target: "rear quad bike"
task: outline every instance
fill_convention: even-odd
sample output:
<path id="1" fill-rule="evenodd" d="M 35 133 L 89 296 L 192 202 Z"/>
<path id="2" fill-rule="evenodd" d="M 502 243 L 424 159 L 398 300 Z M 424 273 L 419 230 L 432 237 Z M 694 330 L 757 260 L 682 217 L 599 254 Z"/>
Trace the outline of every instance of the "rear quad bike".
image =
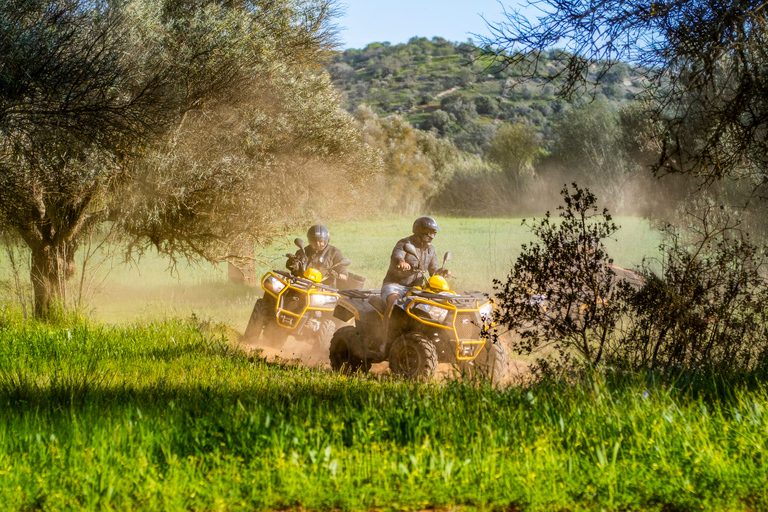
<path id="1" fill-rule="evenodd" d="M 396 302 L 385 330 L 384 314 L 387 308 L 378 290 L 342 290 L 340 299 L 334 310 L 334 316 L 346 323 L 354 318 L 354 324 L 341 327 L 333 334 L 330 346 L 330 362 L 334 371 L 367 372 L 373 363 L 388 361 L 392 373 L 410 378 L 430 378 L 435 375 L 438 363 L 451 363 L 465 374 L 489 378 L 494 382 L 500 382 L 506 375 L 507 350 L 499 343 L 489 340 L 489 329 L 492 324 L 494 305 L 482 292 L 466 291 L 462 296 L 450 290 L 445 278 L 437 273 L 419 287 L 415 287 L 404 297 Z M 446 253 L 441 269 L 450 258 L 450 253 Z"/>
<path id="2" fill-rule="evenodd" d="M 334 331 L 342 322 L 333 317 L 333 311 L 339 299 L 339 294 L 337 289 L 321 284 L 323 274 L 315 268 L 304 268 L 302 276 L 296 276 L 286 271 L 276 269 L 266 273 L 260 281 L 264 292 L 263 298 L 257 300 L 245 331 L 243 341 L 256 344 L 263 335 L 263 345 L 278 349 L 282 347 L 289 334 L 301 341 L 307 341 L 320 350 L 327 350 Z M 303 240 L 296 238 L 295 244 L 303 249 L 304 245 Z M 349 260 L 345 259 L 338 263 L 337 267 L 349 265 Z"/>

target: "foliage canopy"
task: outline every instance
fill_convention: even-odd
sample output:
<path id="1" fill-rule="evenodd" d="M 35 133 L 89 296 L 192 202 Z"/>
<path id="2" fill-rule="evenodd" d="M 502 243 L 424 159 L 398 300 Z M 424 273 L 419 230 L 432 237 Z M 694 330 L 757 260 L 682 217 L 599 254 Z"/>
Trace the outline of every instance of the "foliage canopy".
<path id="1" fill-rule="evenodd" d="M 673 2 L 602 0 L 595 2 L 574 2 L 563 0 L 533 0 L 528 3 L 543 14 L 533 23 L 518 11 L 508 11 L 506 21 L 490 24 L 493 35 L 483 42 L 502 64 L 522 69 L 528 78 L 547 70 L 546 79 L 557 83 L 562 98 L 582 93 L 613 77 L 613 72 L 622 61 L 631 63 L 643 78 L 648 117 L 653 123 L 651 135 L 658 141 L 658 157 L 653 167 L 660 174 L 670 172 L 695 174 L 706 184 L 725 177 L 747 178 L 756 187 L 763 188 L 766 183 L 765 167 L 768 162 L 768 111 L 764 101 L 768 79 L 768 26 L 763 2 L 755 0 L 743 1 L 689 0 Z M 560 54 L 560 65 L 541 69 L 542 56 L 552 54 L 551 48 L 558 45 L 565 48 Z"/>
<path id="2" fill-rule="evenodd" d="M 215 2 L 161 1 L 11 0 L 0 5 L 0 53 L 7 56 L 0 65 L 0 226 L 17 234 L 32 252 L 32 278 L 38 315 L 44 315 L 74 270 L 74 255 L 83 237 L 106 222 L 118 227 L 133 248 L 154 247 L 172 257 L 197 255 L 215 261 L 269 234 L 277 222 L 274 211 L 286 208 L 294 218 L 307 213 L 305 185 L 314 176 L 324 176 L 331 161 L 341 169 L 334 180 L 319 181 L 333 187 L 342 179 L 353 193 L 366 171 L 377 170 L 377 157 L 358 138 L 349 117 L 337 111 L 336 95 L 319 65 L 335 44 L 335 5 L 329 0 Z"/>

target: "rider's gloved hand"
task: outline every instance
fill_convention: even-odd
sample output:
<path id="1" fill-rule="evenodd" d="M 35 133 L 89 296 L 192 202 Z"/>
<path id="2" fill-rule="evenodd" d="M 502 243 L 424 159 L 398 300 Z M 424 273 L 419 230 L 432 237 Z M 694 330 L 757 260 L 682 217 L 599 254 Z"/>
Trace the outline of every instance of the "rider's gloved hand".
<path id="1" fill-rule="evenodd" d="M 409 270 L 411 269 L 411 265 L 408 263 L 404 261 L 399 261 L 397 266 L 398 266 L 399 269 L 404 270 Z"/>
<path id="2" fill-rule="evenodd" d="M 338 279 L 343 280 L 347 280 L 347 275 L 345 274 L 338 274 Z"/>
<path id="3" fill-rule="evenodd" d="M 440 276 L 448 278 L 448 277 L 452 277 L 452 272 L 451 274 L 450 270 L 443 268 L 436 270 L 436 275 L 440 275 Z"/>

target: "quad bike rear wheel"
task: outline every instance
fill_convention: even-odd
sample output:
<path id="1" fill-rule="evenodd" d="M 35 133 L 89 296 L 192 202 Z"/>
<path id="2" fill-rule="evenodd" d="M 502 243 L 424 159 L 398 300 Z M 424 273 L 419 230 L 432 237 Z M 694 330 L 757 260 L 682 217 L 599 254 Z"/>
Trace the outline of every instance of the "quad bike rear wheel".
<path id="1" fill-rule="evenodd" d="M 404 376 L 411 379 L 422 378 L 428 379 L 434 377 L 437 371 L 438 357 L 436 349 L 433 343 L 423 335 L 416 333 L 408 333 L 398 338 L 392 345 L 390 350 L 389 363 L 392 373 Z"/>
<path id="2" fill-rule="evenodd" d="M 360 336 L 355 326 L 344 326 L 337 330 L 332 336 L 330 343 L 329 355 L 331 366 L 334 371 L 346 373 L 354 373 L 358 372 L 367 373 L 370 369 L 371 363 L 354 355 L 350 347 L 357 346 L 362 343 Z"/>
<path id="3" fill-rule="evenodd" d="M 249 343 L 257 343 L 265 327 L 267 320 L 267 307 L 263 298 L 257 300 L 244 333 L 243 341 Z"/>

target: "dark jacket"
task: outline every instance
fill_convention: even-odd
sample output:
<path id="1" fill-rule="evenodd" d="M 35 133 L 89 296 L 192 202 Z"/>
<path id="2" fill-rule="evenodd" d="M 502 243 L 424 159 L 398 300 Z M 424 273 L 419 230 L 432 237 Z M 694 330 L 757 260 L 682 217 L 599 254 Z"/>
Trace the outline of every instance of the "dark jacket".
<path id="1" fill-rule="evenodd" d="M 331 271 L 344 257 L 339 249 L 329 244 L 323 250 L 318 252 L 310 245 L 306 246 L 304 250 L 298 250 L 295 254 L 295 258 L 289 258 L 285 265 L 294 276 L 303 276 L 303 272 L 305 268 L 313 268 L 319 270 L 323 275 L 322 284 L 334 287 L 336 284 L 336 278 Z M 337 274 L 347 274 L 347 270 L 346 266 L 340 266 L 334 269 Z"/>
<path id="2" fill-rule="evenodd" d="M 422 245 L 416 235 L 399 240 L 395 246 L 392 252 L 388 271 L 384 279 L 383 283 L 396 283 L 406 286 L 418 286 L 422 284 L 423 276 L 413 270 L 423 270 L 431 276 L 438 270 L 439 266 L 434 247 L 430 244 Z M 411 243 L 416 249 L 418 257 L 405 252 L 404 247 L 405 243 Z M 401 261 L 405 261 L 411 265 L 411 270 L 400 270 L 397 264 Z"/>

